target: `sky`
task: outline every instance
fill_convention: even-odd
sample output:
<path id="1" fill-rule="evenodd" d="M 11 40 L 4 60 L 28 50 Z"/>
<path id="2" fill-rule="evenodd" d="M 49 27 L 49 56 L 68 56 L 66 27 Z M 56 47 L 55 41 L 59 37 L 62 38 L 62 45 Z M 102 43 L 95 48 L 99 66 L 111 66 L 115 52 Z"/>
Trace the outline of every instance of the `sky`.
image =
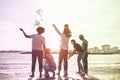
<path id="1" fill-rule="evenodd" d="M 101 45 L 107 44 L 111 45 L 111 48 L 115 46 L 120 47 L 120 35 L 119 37 L 120 31 L 120 0 L 0 0 L 0 46 L 0 50 L 31 50 L 31 39 L 26 39 L 23 35 L 19 30 L 19 28 L 23 28 L 27 34 L 31 34 L 36 33 L 36 30 L 37 26 L 34 27 L 35 21 L 36 19 L 40 21 L 40 26 L 43 26 L 45 29 L 45 33 L 42 35 L 45 36 L 46 42 L 46 46 L 52 49 L 53 50 L 57 50 L 59 49 L 60 41 L 60 37 L 56 32 L 52 26 L 52 24 L 55 24 L 61 32 L 63 31 L 63 27 L 65 23 L 69 24 L 69 28 L 71 29 L 72 35 L 71 39 L 75 39 L 77 42 L 81 44 L 81 42 L 79 39 L 79 35 L 82 34 L 86 37 L 84 38 L 87 39 L 89 43 L 89 48 L 95 47 L 96 46 L 101 47 Z M 43 9 L 40 17 L 35 11 L 39 9 Z M 71 43 L 69 43 L 70 49 L 72 49 L 72 47 Z M 43 21 L 41 21 L 42 17 Z"/>

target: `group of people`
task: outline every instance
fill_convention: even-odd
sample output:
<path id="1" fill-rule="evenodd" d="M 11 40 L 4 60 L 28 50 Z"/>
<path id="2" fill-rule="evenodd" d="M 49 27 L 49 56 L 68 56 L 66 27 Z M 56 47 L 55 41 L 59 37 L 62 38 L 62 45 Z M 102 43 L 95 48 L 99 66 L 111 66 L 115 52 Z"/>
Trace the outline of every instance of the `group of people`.
<path id="1" fill-rule="evenodd" d="M 68 58 L 72 57 L 77 51 L 78 53 L 77 61 L 78 65 L 78 72 L 76 73 L 82 74 L 80 75 L 87 74 L 88 72 L 88 66 L 87 58 L 88 56 L 87 51 L 88 43 L 86 39 L 85 41 L 83 34 L 79 35 L 80 40 L 82 40 L 83 41 L 82 46 L 80 44 L 76 43 L 76 42 L 73 38 L 71 41 L 72 44 L 74 49 L 71 53 L 68 53 L 69 49 L 68 50 L 69 46 L 68 46 L 71 35 L 72 34 L 70 28 L 69 30 L 69 25 L 67 24 L 64 25 L 64 29 L 62 33 L 59 31 L 57 27 L 53 24 L 52 26 L 55 28 L 56 32 L 60 35 L 61 39 L 61 42 L 58 61 L 58 71 L 57 75 L 60 75 L 61 69 L 62 64 L 64 67 L 64 76 L 67 76 L 68 74 Z M 53 77 L 55 76 L 56 64 L 54 60 L 53 56 L 52 56 L 50 51 L 52 51 L 48 48 L 46 48 L 45 41 L 44 35 L 43 37 L 42 35 L 45 31 L 46 30 L 42 27 L 38 27 L 37 30 L 36 28 L 37 34 L 27 35 L 21 27 L 20 29 L 23 33 L 26 38 L 32 38 L 32 64 L 31 69 L 32 75 L 31 73 L 30 77 L 34 77 L 35 67 L 36 63 L 36 59 L 38 58 L 39 68 L 39 72 L 40 72 L 39 76 L 41 79 L 42 75 L 42 68 L 44 68 L 45 72 L 45 77 L 49 77 L 49 72 L 52 72 L 53 73 Z M 82 64 L 81 62 L 82 59 Z"/>

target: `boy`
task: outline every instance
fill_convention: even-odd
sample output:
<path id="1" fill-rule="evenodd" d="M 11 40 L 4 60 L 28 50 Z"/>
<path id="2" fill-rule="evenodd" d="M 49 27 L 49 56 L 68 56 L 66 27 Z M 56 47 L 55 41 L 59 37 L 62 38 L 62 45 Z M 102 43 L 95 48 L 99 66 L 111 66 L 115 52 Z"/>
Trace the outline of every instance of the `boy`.
<path id="1" fill-rule="evenodd" d="M 35 67 L 37 57 L 38 57 L 39 67 L 40 75 L 39 76 L 41 79 L 42 75 L 42 68 L 43 56 L 43 52 L 45 49 L 45 38 L 40 34 L 44 33 L 44 28 L 43 27 L 39 27 L 36 29 L 37 33 L 38 34 L 27 35 L 21 27 L 20 29 L 23 33 L 26 38 L 32 38 L 32 65 L 31 69 L 32 75 L 31 73 L 30 77 L 34 77 Z M 44 50 L 43 51 L 43 49 L 44 49 Z"/>
<path id="2" fill-rule="evenodd" d="M 53 57 L 50 52 L 51 50 L 47 48 L 46 51 L 44 62 L 44 65 L 43 65 L 45 72 L 45 77 L 49 77 L 49 72 L 52 72 L 53 73 L 53 77 L 55 77 L 56 64 Z"/>

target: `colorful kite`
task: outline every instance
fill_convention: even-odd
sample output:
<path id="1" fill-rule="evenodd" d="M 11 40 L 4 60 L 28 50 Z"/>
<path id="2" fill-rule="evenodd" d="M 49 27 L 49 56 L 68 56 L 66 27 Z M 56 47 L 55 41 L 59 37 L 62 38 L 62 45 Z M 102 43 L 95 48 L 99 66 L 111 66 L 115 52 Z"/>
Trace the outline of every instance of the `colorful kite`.
<path id="1" fill-rule="evenodd" d="M 35 12 L 41 16 L 42 10 L 41 8 L 40 8 L 35 11 Z"/>
<path id="2" fill-rule="evenodd" d="M 40 26 L 40 21 L 36 20 L 35 21 L 34 28 L 36 26 Z"/>
<path id="3" fill-rule="evenodd" d="M 43 21 L 42 16 L 42 9 L 40 8 L 35 11 L 39 16 L 40 14 L 40 20 Z"/>
<path id="4" fill-rule="evenodd" d="M 40 26 L 40 21 L 36 20 L 36 24 L 34 25 Z"/>

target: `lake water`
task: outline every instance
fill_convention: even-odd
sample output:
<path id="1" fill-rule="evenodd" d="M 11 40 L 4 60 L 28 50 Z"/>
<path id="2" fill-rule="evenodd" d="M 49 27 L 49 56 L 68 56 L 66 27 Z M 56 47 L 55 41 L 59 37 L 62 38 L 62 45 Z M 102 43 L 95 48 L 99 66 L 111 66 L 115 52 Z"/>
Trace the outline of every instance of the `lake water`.
<path id="1" fill-rule="evenodd" d="M 89 66 L 89 74 L 99 79 L 100 80 L 120 80 L 120 56 L 119 54 L 116 54 L 112 55 L 90 55 L 88 56 Z M 11 53 L 0 53 L 0 77 L 3 76 L 1 77 L 6 77 L 6 79 L 8 75 L 10 77 L 14 76 L 18 76 L 16 77 L 23 76 L 28 76 L 31 70 L 31 54 L 27 54 Z M 77 65 L 76 61 L 77 57 L 77 54 L 75 55 L 69 59 L 69 72 L 70 72 L 74 73 L 77 72 Z M 58 62 L 58 54 L 53 54 L 54 58 L 56 62 L 57 64 Z M 37 72 L 38 68 L 37 66 L 39 65 L 36 65 L 36 74 Z M 8 80 L 3 78 L 4 79 L 0 79 L 1 80 Z M 16 78 L 15 80 L 17 80 Z"/>

